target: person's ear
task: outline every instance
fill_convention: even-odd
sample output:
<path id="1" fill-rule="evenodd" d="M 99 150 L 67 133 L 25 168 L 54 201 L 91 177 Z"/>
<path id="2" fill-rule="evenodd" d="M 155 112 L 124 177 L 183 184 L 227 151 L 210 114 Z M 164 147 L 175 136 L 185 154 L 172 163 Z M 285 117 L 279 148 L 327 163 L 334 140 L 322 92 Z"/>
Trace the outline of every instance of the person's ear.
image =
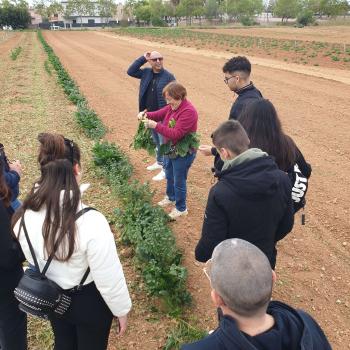
<path id="1" fill-rule="evenodd" d="M 79 164 L 77 163 L 73 165 L 73 172 L 75 176 L 79 176 L 81 173 L 81 168 Z"/>
<path id="2" fill-rule="evenodd" d="M 230 159 L 230 155 L 229 151 L 225 148 L 221 148 L 220 151 L 220 152 L 225 160 Z"/>
<path id="3" fill-rule="evenodd" d="M 211 294 L 211 298 L 215 306 L 218 307 L 225 306 L 225 304 L 223 300 L 220 295 L 215 291 L 217 290 L 212 289 Z"/>
<path id="4" fill-rule="evenodd" d="M 276 282 L 277 278 L 277 276 L 274 270 L 272 270 L 272 278 L 273 286 Z"/>

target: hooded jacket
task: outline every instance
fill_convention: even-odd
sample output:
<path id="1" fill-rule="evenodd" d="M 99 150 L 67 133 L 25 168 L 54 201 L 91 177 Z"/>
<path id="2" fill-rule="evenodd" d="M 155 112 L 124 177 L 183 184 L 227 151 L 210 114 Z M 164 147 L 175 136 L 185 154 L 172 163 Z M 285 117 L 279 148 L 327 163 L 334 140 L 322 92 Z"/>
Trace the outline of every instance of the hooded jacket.
<path id="1" fill-rule="evenodd" d="M 180 350 L 273 350 L 331 350 L 331 347 L 322 330 L 312 317 L 306 313 L 300 310 L 296 310 L 285 304 L 277 301 L 271 301 L 266 312 L 274 317 L 275 324 L 271 329 L 256 336 L 252 337 L 242 332 L 238 329 L 236 321 L 231 317 L 227 315 L 223 316 L 221 311 L 219 311 L 219 327 L 211 334 L 205 338 L 192 344 L 184 345 Z"/>
<path id="2" fill-rule="evenodd" d="M 279 169 L 273 159 L 265 153 L 258 149 L 249 149 L 239 156 L 240 160 L 218 174 L 218 181 L 210 190 L 207 203 L 202 230 L 202 235 L 195 250 L 195 256 L 198 261 L 205 262 L 210 258 L 215 247 L 224 240 L 231 238 L 239 238 L 250 242 L 262 250 L 268 258 L 272 267 L 275 267 L 277 252 L 275 248 L 276 243 L 292 230 L 294 222 L 294 214 L 291 193 L 291 184 L 287 174 Z"/>
<path id="3" fill-rule="evenodd" d="M 127 74 L 132 77 L 140 79 L 139 98 L 139 111 L 143 111 L 147 108 L 145 99 L 145 95 L 149 84 L 153 77 L 153 70 L 149 67 L 141 69 L 141 68 L 147 61 L 145 57 L 141 56 L 133 62 L 127 70 Z M 168 70 L 162 69 L 159 74 L 159 79 L 157 84 L 157 88 L 158 104 L 159 109 L 165 106 L 166 102 L 164 98 L 162 93 L 165 86 L 172 81 L 176 80 L 175 79 L 174 75 L 169 72 Z"/>

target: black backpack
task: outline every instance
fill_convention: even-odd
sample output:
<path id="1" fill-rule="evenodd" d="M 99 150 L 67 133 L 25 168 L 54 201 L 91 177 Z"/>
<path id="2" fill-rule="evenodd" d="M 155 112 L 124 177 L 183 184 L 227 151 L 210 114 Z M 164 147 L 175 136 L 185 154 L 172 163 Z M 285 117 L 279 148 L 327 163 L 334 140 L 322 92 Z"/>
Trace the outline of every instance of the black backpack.
<path id="1" fill-rule="evenodd" d="M 52 315 L 61 316 L 65 314 L 69 308 L 71 303 L 71 298 L 69 294 L 77 290 L 80 290 L 89 274 L 90 268 L 87 269 L 79 285 L 73 288 L 68 292 L 63 290 L 60 286 L 45 276 L 46 273 L 60 242 L 56 242 L 53 253 L 49 257 L 42 271 L 41 272 L 31 243 L 29 237 L 24 220 L 24 214 L 22 215 L 20 226 L 20 231 L 23 226 L 23 228 L 29 248 L 35 264 L 35 270 L 31 269 L 27 269 L 18 284 L 14 291 L 15 298 L 19 301 L 19 309 L 28 314 L 42 318 L 47 319 Z M 76 220 L 82 215 L 88 211 L 96 209 L 89 207 L 83 209 L 76 214 Z"/>

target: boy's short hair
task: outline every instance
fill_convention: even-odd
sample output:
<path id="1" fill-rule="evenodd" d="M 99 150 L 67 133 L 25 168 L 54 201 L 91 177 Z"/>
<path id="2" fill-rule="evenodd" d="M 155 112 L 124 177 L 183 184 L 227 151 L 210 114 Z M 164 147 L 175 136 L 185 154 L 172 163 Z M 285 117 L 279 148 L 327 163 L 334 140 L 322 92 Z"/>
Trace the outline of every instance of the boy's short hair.
<path id="1" fill-rule="evenodd" d="M 241 154 L 249 148 L 250 141 L 248 136 L 246 132 L 242 126 L 238 121 L 234 120 L 230 120 L 223 123 L 213 132 L 212 136 L 212 140 L 215 147 L 220 149 L 225 148 L 233 152 L 237 155 Z"/>
<path id="2" fill-rule="evenodd" d="M 242 56 L 236 56 L 227 61 L 223 67 L 223 72 L 226 73 L 243 72 L 247 76 L 249 76 L 251 72 L 251 64 L 249 60 L 246 57 Z"/>
<path id="3" fill-rule="evenodd" d="M 208 271 L 212 287 L 221 297 L 228 308 L 239 315 L 247 317 L 264 314 L 265 313 L 272 294 L 273 280 L 271 267 L 268 259 L 264 253 L 254 245 L 246 241 L 239 239 L 227 239 L 219 244 L 214 250 L 210 262 L 210 268 Z"/>

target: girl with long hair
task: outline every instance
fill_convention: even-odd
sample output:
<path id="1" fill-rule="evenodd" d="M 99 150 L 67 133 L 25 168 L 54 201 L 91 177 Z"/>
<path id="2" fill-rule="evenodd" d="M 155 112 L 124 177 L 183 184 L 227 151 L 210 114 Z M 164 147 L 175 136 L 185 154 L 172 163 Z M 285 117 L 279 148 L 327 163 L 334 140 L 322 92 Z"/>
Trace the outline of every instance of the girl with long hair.
<path id="1" fill-rule="evenodd" d="M 0 282 L 0 349 L 19 350 L 27 350 L 26 329 L 27 321 L 24 313 L 19 310 L 17 301 L 14 296 L 13 292 L 23 274 L 22 264 L 24 258 L 18 242 L 14 240 L 11 230 L 9 208 L 11 204 L 11 192 L 6 183 L 3 170 L 4 164 L 0 159 L 0 273 L 1 277 Z"/>
<path id="2" fill-rule="evenodd" d="M 307 180 L 311 175 L 312 168 L 305 160 L 304 156 L 296 145 L 292 138 L 284 133 L 281 123 L 274 105 L 268 99 L 258 99 L 250 102 L 242 112 L 238 120 L 245 129 L 250 139 L 250 148 L 259 148 L 275 158 L 276 163 L 280 169 L 288 173 L 293 184 L 292 194 L 295 212 L 305 205 L 305 197 L 307 186 Z"/>
<path id="3" fill-rule="evenodd" d="M 50 320 L 55 338 L 55 350 L 103 350 L 107 348 L 109 334 L 113 318 L 117 319 L 119 335 L 124 334 L 127 324 L 127 315 L 131 307 L 131 302 L 121 264 L 118 257 L 113 235 L 105 217 L 97 211 L 91 210 L 76 219 L 76 214 L 87 206 L 82 203 L 81 196 L 88 186 L 79 184 L 81 177 L 80 150 L 76 143 L 63 137 L 61 134 L 39 134 L 40 148 L 38 157 L 41 173 L 41 177 L 34 185 L 21 207 L 13 216 L 14 231 L 18 238 L 28 263 L 35 265 L 23 229 L 20 229 L 20 218 L 24 217 L 25 225 L 41 271 L 50 255 L 54 257 L 46 273 L 47 278 L 55 282 L 71 296 L 73 302 L 67 312 L 60 318 L 52 316 Z M 90 272 L 81 289 L 76 288 L 89 267 Z"/>

